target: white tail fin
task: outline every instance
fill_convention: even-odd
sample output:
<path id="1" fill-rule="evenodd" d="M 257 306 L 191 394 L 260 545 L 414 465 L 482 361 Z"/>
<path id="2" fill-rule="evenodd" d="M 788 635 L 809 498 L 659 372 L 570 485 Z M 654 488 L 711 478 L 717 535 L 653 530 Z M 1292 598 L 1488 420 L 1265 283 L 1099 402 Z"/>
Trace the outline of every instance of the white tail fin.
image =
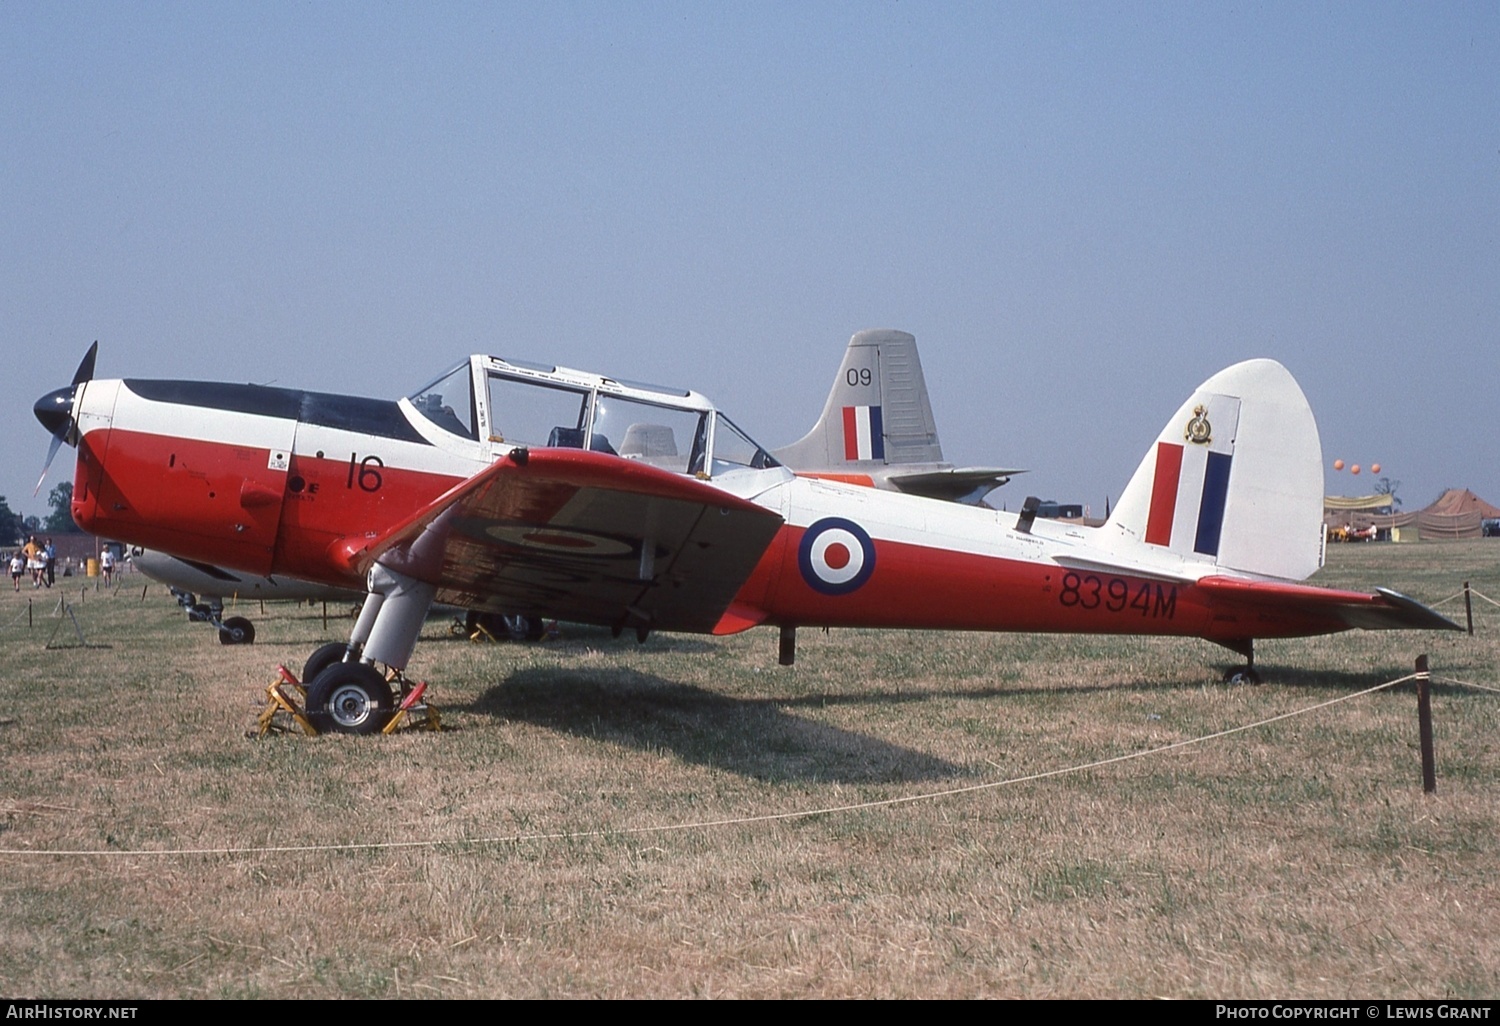
<path id="1" fill-rule="evenodd" d="M 821 468 L 869 468 L 892 464 L 941 463 L 943 458 L 913 334 L 880 329 L 860 331 L 852 337 L 820 418 L 806 437 L 772 454 L 786 466 Z"/>
<path id="2" fill-rule="evenodd" d="M 1165 565 L 1176 562 L 1186 571 L 1194 565 L 1286 580 L 1303 580 L 1321 566 L 1323 489 L 1321 446 L 1315 421 L 1301 388 L 1283 366 L 1273 360 L 1259 359 L 1239 363 L 1215 375 L 1198 388 L 1169 421 L 1135 473 L 1103 530 L 1115 550 Z"/>

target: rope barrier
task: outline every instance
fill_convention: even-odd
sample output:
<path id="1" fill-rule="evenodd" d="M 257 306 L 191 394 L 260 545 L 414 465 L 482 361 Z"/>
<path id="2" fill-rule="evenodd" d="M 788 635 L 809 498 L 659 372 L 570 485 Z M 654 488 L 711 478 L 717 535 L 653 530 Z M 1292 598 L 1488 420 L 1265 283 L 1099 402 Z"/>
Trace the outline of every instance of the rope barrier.
<path id="1" fill-rule="evenodd" d="M 1497 687 L 1470 682 L 1447 677 L 1433 676 L 1431 680 L 1448 684 L 1489 692 L 1500 693 L 1500 687 Z"/>
<path id="2" fill-rule="evenodd" d="M 27 615 L 29 611 L 29 607 L 25 607 L 20 609 L 16 616 L 10 621 L 0 626 L 0 629 L 6 629 L 14 625 Z"/>
<path id="3" fill-rule="evenodd" d="M 1469 588 L 1470 594 L 1494 606 L 1500 607 L 1500 601 L 1493 599 L 1474 588 Z"/>
<path id="4" fill-rule="evenodd" d="M 572 840 L 616 836 L 645 836 L 796 820 L 925 802 L 1065 776 L 1166 753 L 1245 732 L 1341 704 L 1416 679 L 1414 673 L 1363 690 L 1244 725 L 1140 751 L 1071 766 L 1001 780 L 925 792 L 914 795 L 786 812 L 651 826 L 484 836 L 452 839 L 269 846 L 188 848 L 147 850 L 48 850 L 0 849 L 0 857 L 128 857 L 151 858 L 214 855 L 218 856 L 288 854 L 345 851 L 388 851 L 453 847 L 471 847 L 541 841 Z"/>

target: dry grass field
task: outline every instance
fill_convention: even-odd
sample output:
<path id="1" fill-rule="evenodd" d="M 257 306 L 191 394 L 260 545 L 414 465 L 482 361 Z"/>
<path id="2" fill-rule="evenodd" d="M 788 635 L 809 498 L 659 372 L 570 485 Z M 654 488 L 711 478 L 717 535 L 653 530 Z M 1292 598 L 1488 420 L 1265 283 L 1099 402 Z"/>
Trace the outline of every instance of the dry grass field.
<path id="1" fill-rule="evenodd" d="M 1477 602 L 1478 634 L 1361 634 L 1260 645 L 1263 686 L 1220 684 L 1231 653 L 1196 641 L 803 630 L 795 668 L 778 668 L 774 630 L 730 638 L 654 637 L 644 645 L 584 628 L 539 645 L 469 645 L 432 619 L 412 671 L 433 681 L 448 731 L 373 738 L 245 737 L 276 662 L 298 667 L 312 648 L 348 628 L 303 606 L 256 609 L 257 644 L 225 649 L 203 625 L 188 625 L 163 588 L 128 577 L 113 594 L 81 587 L 0 597 L 0 992 L 9 996 L 206 997 L 1494 997 L 1500 993 L 1500 695 L 1442 682 L 1434 689 L 1439 793 L 1422 794 L 1412 687 L 1355 693 L 1405 675 L 1425 651 L 1438 677 L 1500 687 L 1500 609 Z M 1386 584 L 1435 603 L 1464 582 L 1500 599 L 1500 542 L 1334 548 L 1316 583 L 1355 587 Z M 1199 745 L 1016 784 L 1009 780 L 1157 748 L 1337 699 L 1347 701 Z M 52 615 L 62 593 L 93 648 L 45 649 L 46 640 L 73 641 L 72 623 Z"/>

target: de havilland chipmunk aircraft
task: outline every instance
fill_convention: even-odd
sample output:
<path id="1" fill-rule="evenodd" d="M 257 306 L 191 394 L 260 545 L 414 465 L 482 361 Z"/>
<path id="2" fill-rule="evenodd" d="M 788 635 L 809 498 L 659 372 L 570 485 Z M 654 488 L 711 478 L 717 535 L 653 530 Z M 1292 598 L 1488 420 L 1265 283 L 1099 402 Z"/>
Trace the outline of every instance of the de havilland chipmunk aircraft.
<path id="1" fill-rule="evenodd" d="M 781 662 L 792 661 L 797 626 L 824 626 L 1175 635 L 1211 640 L 1243 655 L 1253 673 L 1253 640 L 1369 629 L 1458 627 L 1404 595 L 1327 590 L 1299 583 L 1322 565 L 1322 455 L 1312 412 L 1292 376 L 1274 360 L 1248 360 L 1212 376 L 1168 420 L 1102 528 L 1037 519 L 1031 500 L 1019 514 L 795 475 L 699 394 L 477 354 L 397 402 L 261 386 L 143 379 L 94 380 L 92 348 L 70 384 L 38 400 L 35 414 L 54 435 L 48 463 L 63 441 L 78 448 L 71 513 L 84 530 L 251 574 L 275 573 L 368 592 L 350 639 L 315 651 L 304 673 L 309 715 L 320 729 L 371 734 L 388 720 L 428 609 L 435 602 L 629 629 L 729 634 L 764 624 L 781 628 Z"/>
<path id="2" fill-rule="evenodd" d="M 138 546 L 131 553 L 133 567 L 145 576 L 168 586 L 172 594 L 187 612 L 189 621 L 211 624 L 216 629 L 220 643 L 227 645 L 253 643 L 255 636 L 254 624 L 244 615 L 224 615 L 224 598 L 229 595 L 242 600 L 359 602 L 363 600 L 364 591 L 337 587 L 287 577 L 239 573 L 202 562 L 181 559 L 156 549 L 144 549 Z"/>
<path id="3" fill-rule="evenodd" d="M 869 330 L 856 333 L 850 340 L 819 419 L 800 441 L 771 453 L 776 460 L 801 475 L 976 504 L 1020 470 L 956 466 L 944 460 L 914 336 L 902 331 Z M 288 578 L 243 573 L 137 546 L 132 553 L 134 566 L 145 575 L 168 586 L 188 612 L 189 620 L 213 625 L 223 645 L 252 643 L 256 634 L 252 622 L 242 615 L 224 617 L 224 595 L 263 600 L 360 600 L 364 593 Z M 468 612 L 469 634 L 482 623 L 491 637 L 538 638 L 544 633 L 541 621 L 531 616 Z"/>

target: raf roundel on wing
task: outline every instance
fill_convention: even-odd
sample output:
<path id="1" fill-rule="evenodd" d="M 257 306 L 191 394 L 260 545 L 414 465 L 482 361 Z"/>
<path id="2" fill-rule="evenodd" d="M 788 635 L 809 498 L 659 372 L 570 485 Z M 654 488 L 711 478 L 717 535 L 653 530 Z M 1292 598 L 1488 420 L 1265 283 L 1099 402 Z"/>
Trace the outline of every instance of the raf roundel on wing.
<path id="1" fill-rule="evenodd" d="M 799 547 L 799 566 L 803 578 L 810 587 L 826 595 L 842 595 L 855 591 L 867 581 L 875 568 L 876 556 L 875 549 L 868 533 L 852 521 L 841 518 L 823 518 L 811 525 L 804 534 Z"/>

